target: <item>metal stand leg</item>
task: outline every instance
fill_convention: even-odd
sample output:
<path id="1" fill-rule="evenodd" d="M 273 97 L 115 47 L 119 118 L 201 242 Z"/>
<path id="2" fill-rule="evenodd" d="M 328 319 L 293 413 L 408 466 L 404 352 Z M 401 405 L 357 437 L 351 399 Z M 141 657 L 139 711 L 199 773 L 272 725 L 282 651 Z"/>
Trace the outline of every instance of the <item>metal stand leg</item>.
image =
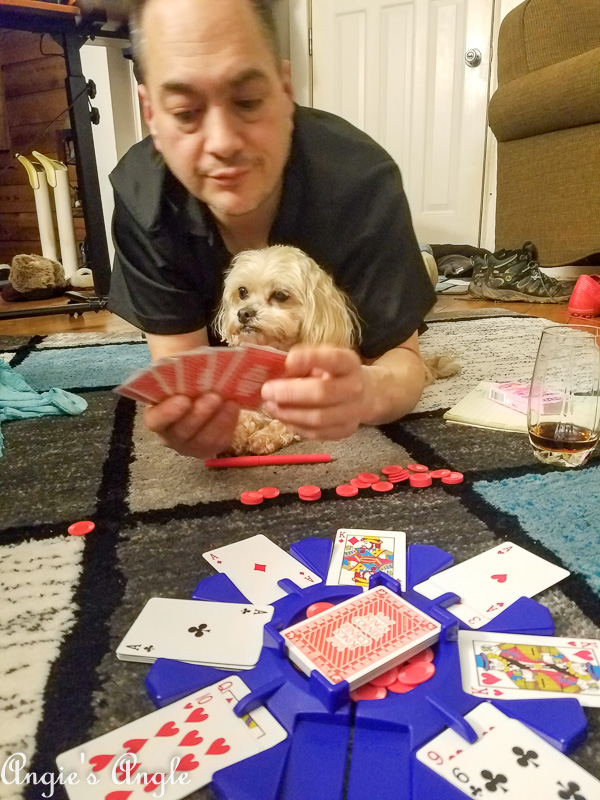
<path id="1" fill-rule="evenodd" d="M 73 102 L 70 112 L 71 125 L 73 132 L 77 175 L 85 223 L 87 244 L 96 295 L 100 298 L 107 297 L 110 284 L 110 263 L 103 218 L 102 205 L 88 103 L 85 78 L 82 71 L 79 49 L 86 39 L 75 35 L 63 34 L 62 38 L 67 74 L 66 87 L 69 106 Z M 74 103 L 74 98 L 81 94 Z"/>

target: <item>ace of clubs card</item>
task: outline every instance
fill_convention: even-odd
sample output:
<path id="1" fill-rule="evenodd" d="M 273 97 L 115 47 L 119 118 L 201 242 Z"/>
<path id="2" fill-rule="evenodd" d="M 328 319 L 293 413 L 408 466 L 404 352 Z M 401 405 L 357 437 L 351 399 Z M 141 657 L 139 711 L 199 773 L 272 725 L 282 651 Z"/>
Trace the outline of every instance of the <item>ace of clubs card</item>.
<path id="1" fill-rule="evenodd" d="M 117 657 L 122 660 L 152 662 L 158 658 L 166 658 L 227 668 L 240 669 L 250 668 L 257 663 L 263 643 L 263 627 L 273 616 L 273 607 L 234 603 L 176 599 L 155 597 L 148 601 L 116 650 Z"/>

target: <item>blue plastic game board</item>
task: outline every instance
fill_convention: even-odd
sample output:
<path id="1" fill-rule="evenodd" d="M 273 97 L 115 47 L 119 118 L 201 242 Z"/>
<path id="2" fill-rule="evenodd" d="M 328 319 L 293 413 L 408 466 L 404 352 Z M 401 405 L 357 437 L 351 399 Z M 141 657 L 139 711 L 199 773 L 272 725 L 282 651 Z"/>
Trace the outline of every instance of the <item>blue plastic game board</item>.
<path id="1" fill-rule="evenodd" d="M 303 619 L 308 605 L 323 601 L 338 603 L 363 591 L 359 587 L 319 584 L 302 590 L 288 579 L 279 583 L 289 593 L 273 604 L 275 611 L 271 623 L 265 627 L 265 642 L 257 666 L 241 676 L 251 691 L 234 709 L 240 715 L 264 704 L 290 734 L 287 739 L 278 746 L 215 773 L 210 788 L 224 800 L 362 800 L 366 797 L 388 800 L 460 800 L 466 796 L 418 760 L 414 753 L 449 725 L 471 743 L 477 735 L 463 717 L 481 701 L 462 691 L 456 635 L 460 622 L 443 608 L 458 599 L 450 593 L 432 602 L 410 588 L 453 563 L 452 555 L 430 545 L 409 545 L 407 555 L 407 591 L 401 594 L 407 601 L 438 620 L 442 627 L 435 657 L 436 675 L 406 694 L 388 694 L 384 700 L 350 701 L 347 682 L 333 686 L 315 671 L 309 678 L 298 672 L 288 660 L 279 631 Z M 502 712 L 523 722 L 564 753 L 574 750 L 587 736 L 587 720 L 577 699 L 492 701 Z M 229 676 L 231 672 L 160 658 L 152 666 L 145 681 L 150 697 L 160 707 Z M 554 633 L 553 621 L 547 608 L 528 598 L 521 598 L 481 630 L 550 635 Z M 309 538 L 290 546 L 291 554 L 325 580 L 333 542 L 327 539 Z M 202 580 L 193 593 L 193 599 L 229 602 L 249 602 L 223 573 Z M 370 586 L 382 584 L 399 593 L 399 582 L 379 573 L 371 578 Z"/>

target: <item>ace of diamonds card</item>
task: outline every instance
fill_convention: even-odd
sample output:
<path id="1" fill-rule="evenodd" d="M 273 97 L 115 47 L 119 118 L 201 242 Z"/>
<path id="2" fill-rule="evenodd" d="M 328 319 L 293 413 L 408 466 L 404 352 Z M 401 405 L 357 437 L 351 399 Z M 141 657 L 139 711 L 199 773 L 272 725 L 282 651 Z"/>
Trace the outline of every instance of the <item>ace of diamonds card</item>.
<path id="1" fill-rule="evenodd" d="M 320 583 L 322 579 L 265 536 L 260 534 L 204 553 L 203 557 L 218 571 L 226 574 L 245 597 L 252 603 L 259 605 L 269 605 L 287 594 L 277 583 L 287 577 L 302 588 Z"/>

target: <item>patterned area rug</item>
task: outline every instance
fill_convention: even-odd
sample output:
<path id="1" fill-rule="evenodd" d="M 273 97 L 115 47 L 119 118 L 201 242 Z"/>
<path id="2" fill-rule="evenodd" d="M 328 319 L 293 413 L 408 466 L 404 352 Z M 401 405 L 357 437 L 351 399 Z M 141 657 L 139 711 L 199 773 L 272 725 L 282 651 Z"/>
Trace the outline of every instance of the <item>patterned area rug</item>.
<path id="1" fill-rule="evenodd" d="M 0 463 L 0 765 L 14 753 L 25 753 L 27 770 L 39 776 L 53 771 L 55 755 L 153 710 L 143 685 L 148 666 L 116 660 L 114 649 L 147 600 L 153 596 L 188 598 L 200 579 L 213 572 L 200 555 L 207 549 L 263 532 L 283 548 L 307 536 L 333 537 L 339 527 L 405 530 L 410 543 L 437 545 L 461 561 L 508 539 L 571 570 L 572 577 L 538 597 L 553 613 L 557 635 L 600 638 L 600 545 L 598 534 L 600 468 L 595 461 L 579 472 L 561 473 L 536 464 L 524 435 L 488 431 L 444 423 L 442 413 L 482 380 L 529 378 L 544 320 L 508 315 L 433 322 L 421 340 L 425 354 L 453 351 L 462 365 L 462 374 L 429 387 L 414 414 L 382 429 L 364 428 L 346 442 L 293 445 L 290 452 L 331 452 L 330 464 L 214 471 L 162 448 L 144 429 L 137 406 L 109 389 L 150 359 L 142 336 L 68 334 L 28 339 L 0 338 L 0 357 L 11 364 L 37 391 L 60 387 L 85 396 L 89 408 L 79 417 L 46 417 L 3 424 L 5 451 Z M 412 461 L 459 470 L 466 476 L 465 484 L 410 491 L 403 483 L 387 495 L 340 499 L 334 488 L 362 471 L 376 471 L 387 463 L 404 464 Z M 595 776 L 600 775 L 600 711 L 588 709 L 589 737 L 573 757 Z M 255 508 L 239 504 L 240 491 L 266 485 L 280 487 L 280 497 Z M 40 799 L 42 788 L 0 781 L 0 800 Z M 297 487 L 308 482 L 323 487 L 322 501 L 306 504 L 297 498 Z M 69 537 L 67 525 L 82 518 L 95 520 L 96 530 L 86 537 Z M 192 797 L 213 797 L 208 789 Z M 66 797 L 61 787 L 52 796 Z"/>

